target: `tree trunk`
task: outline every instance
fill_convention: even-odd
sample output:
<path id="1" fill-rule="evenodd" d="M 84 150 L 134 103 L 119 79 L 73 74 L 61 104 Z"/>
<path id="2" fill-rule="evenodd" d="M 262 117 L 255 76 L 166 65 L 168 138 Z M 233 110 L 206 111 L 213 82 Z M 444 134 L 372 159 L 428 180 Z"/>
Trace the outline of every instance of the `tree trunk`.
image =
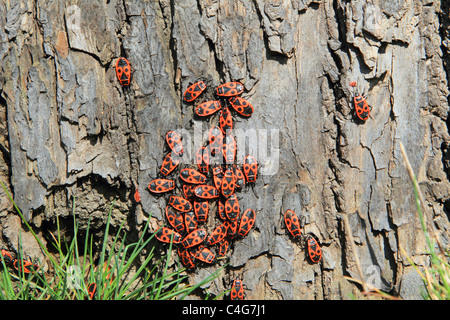
<path id="1" fill-rule="evenodd" d="M 138 232 L 150 215 L 153 229 L 164 224 L 167 196 L 155 197 L 146 186 L 156 176 L 168 150 L 163 136 L 171 129 L 182 134 L 185 151 L 182 166 L 194 165 L 195 150 L 205 142 L 208 130 L 218 123 L 218 115 L 205 119 L 195 115 L 193 105 L 183 102 L 182 95 L 187 86 L 203 78 L 210 93 L 221 83 L 238 80 L 246 86 L 243 95 L 254 105 L 254 113 L 247 119 L 234 114 L 238 165 L 249 152 L 259 159 L 259 175 L 254 187 L 247 186 L 238 195 L 241 208 L 253 208 L 257 213 L 255 226 L 248 236 L 234 241 L 225 259 L 190 273 L 193 283 L 229 261 L 229 266 L 205 290 L 213 294 L 225 291 L 236 276 L 244 278 L 247 299 L 347 299 L 351 293 L 359 297 L 361 287 L 343 277 L 361 278 L 355 260 L 357 256 L 366 283 L 404 298 L 420 298 L 421 279 L 407 258 L 422 266 L 428 265 L 427 247 L 416 209 L 413 190 L 398 145 L 402 141 L 425 197 L 429 221 L 444 246 L 449 244 L 449 179 L 448 87 L 450 26 L 449 5 L 437 0 L 369 1 L 319 0 L 254 0 L 118 1 L 7 0 L 0 4 L 1 120 L 0 174 L 27 220 L 40 231 L 53 225 L 56 216 L 64 218 L 75 214 L 83 225 L 91 218 L 94 228 L 102 227 L 113 199 L 112 225 L 116 226 L 126 219 L 129 232 Z M 314 233 L 323 247 L 323 261 L 317 265 L 308 262 L 304 241 L 294 241 L 285 228 L 282 216 L 287 209 L 295 210 L 303 222 L 302 234 Z M 17 249 L 17 236 L 21 224 L 3 190 L 0 196 L 2 245 Z M 356 80 L 358 92 L 363 92 L 371 109 L 369 120 L 361 122 L 355 115 L 351 83 Z M 131 87 L 122 87 L 116 79 L 115 63 L 120 56 L 128 58 L 133 69 Z M 25 236 L 24 252 L 40 257 L 32 238 Z M 218 223 L 213 202 L 208 227 Z M 135 189 L 140 191 L 141 203 L 134 202 Z M 345 226 L 343 216 L 348 218 L 350 229 Z"/>

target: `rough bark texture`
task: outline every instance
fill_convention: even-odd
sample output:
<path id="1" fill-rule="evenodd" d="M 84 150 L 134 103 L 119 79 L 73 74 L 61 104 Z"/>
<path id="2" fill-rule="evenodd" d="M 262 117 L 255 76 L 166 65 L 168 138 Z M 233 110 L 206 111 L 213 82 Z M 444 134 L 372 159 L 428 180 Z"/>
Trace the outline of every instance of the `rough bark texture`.
<path id="1" fill-rule="evenodd" d="M 164 197 L 154 197 L 145 189 L 151 178 L 156 176 L 166 150 L 163 137 L 168 130 L 175 129 L 191 135 L 206 131 L 216 119 L 204 120 L 194 116 L 193 107 L 182 102 L 182 93 L 187 86 L 201 78 L 212 87 L 232 79 L 245 84 L 246 95 L 256 109 L 251 118 L 235 122 L 236 129 L 267 133 L 268 137 L 261 135 L 257 146 L 269 155 L 260 164 L 263 172 L 253 188 L 242 194 L 242 205 L 258 211 L 255 229 L 245 238 L 235 242 L 226 259 L 208 268 L 198 268 L 191 276 L 191 281 L 202 278 L 226 262 L 230 263 L 218 279 L 204 289 L 214 294 L 223 292 L 235 276 L 242 275 L 247 288 L 247 299 L 347 299 L 350 293 L 359 296 L 359 288 L 342 276 L 359 279 L 352 250 L 341 217 L 347 214 L 366 282 L 404 298 L 419 298 L 421 281 L 405 254 L 419 265 L 427 265 L 427 248 L 415 207 L 413 192 L 399 151 L 399 141 L 404 144 L 425 196 L 434 227 L 445 247 L 449 240 L 449 189 L 448 76 L 450 72 L 450 5 L 436 0 L 369 1 L 315 0 L 221 0 L 151 1 L 139 0 L 77 1 L 7 0 L 0 3 L 0 93 L 0 175 L 27 219 L 40 231 L 54 223 L 55 216 L 68 217 L 75 214 L 83 224 L 90 217 L 98 229 L 105 221 L 110 204 L 114 199 L 113 226 L 127 218 L 127 230 L 136 233 L 151 214 L 154 227 L 162 220 L 166 201 Z M 292 209 L 305 218 L 304 233 L 315 233 L 323 246 L 323 263 L 314 265 L 308 262 L 303 244 L 292 241 L 281 220 L 285 209 Z M 18 234 L 22 224 L 2 189 L 0 195 L 1 245 L 17 250 Z M 364 123 L 356 121 L 351 103 L 350 81 L 357 81 L 372 109 L 370 119 Z M 115 61 L 122 55 L 132 63 L 133 76 L 130 88 L 122 88 L 115 77 Z M 23 233 L 24 252 L 42 259 L 32 237 Z M 199 145 L 185 143 L 188 160 Z M 238 160 L 245 155 L 245 141 L 238 141 Z M 138 187 L 142 202 L 136 205 L 132 199 Z"/>

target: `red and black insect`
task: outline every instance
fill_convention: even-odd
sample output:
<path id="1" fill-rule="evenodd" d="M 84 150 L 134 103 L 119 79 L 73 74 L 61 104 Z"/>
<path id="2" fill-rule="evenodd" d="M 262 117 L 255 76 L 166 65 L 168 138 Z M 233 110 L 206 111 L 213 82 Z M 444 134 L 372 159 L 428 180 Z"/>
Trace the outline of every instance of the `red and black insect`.
<path id="1" fill-rule="evenodd" d="M 185 232 L 185 227 L 183 214 L 170 206 L 166 206 L 165 210 L 165 214 L 169 224 L 180 234 Z"/>
<path id="2" fill-rule="evenodd" d="M 368 120 L 370 115 L 370 109 L 368 104 L 366 100 L 363 96 L 359 95 L 358 95 L 354 97 L 354 102 L 355 110 L 357 117 L 363 121 L 364 121 Z"/>
<path id="3" fill-rule="evenodd" d="M 233 300 L 244 300 L 245 293 L 244 290 L 243 281 L 238 278 L 233 281 L 233 283 L 232 288 L 230 292 L 230 299 Z"/>
<path id="4" fill-rule="evenodd" d="M 245 185 L 245 178 L 244 174 L 241 169 L 240 169 L 235 165 L 233 166 L 234 170 L 234 173 L 236 178 L 236 182 L 235 184 L 237 189 L 242 189 Z"/>
<path id="5" fill-rule="evenodd" d="M 181 138 L 175 131 L 168 131 L 166 135 L 166 141 L 172 151 L 176 153 L 178 156 L 182 157 L 183 155 L 183 147 L 182 143 Z"/>
<path id="6" fill-rule="evenodd" d="M 229 241 L 227 239 L 223 239 L 223 240 L 219 242 L 218 255 L 221 256 L 225 256 L 226 252 L 227 253 L 229 246 Z"/>
<path id="7" fill-rule="evenodd" d="M 358 118 L 363 121 L 367 121 L 369 119 L 370 113 L 370 108 L 366 100 L 362 95 L 357 93 L 353 93 L 353 102 L 355 110 L 355 112 Z M 352 87 L 356 87 L 357 83 L 355 82 L 351 82 L 350 85 Z"/>
<path id="8" fill-rule="evenodd" d="M 173 180 L 167 179 L 155 179 L 150 182 L 148 186 L 149 190 L 153 193 L 164 193 L 173 190 L 175 187 L 175 183 Z"/>
<path id="9" fill-rule="evenodd" d="M 308 235 L 306 239 L 307 241 L 308 256 L 313 263 L 317 263 L 321 261 L 322 257 L 322 251 L 320 246 L 318 242 L 312 235 Z"/>
<path id="10" fill-rule="evenodd" d="M 234 192 L 236 183 L 236 179 L 233 168 L 229 167 L 225 172 L 222 179 L 221 184 L 221 189 L 222 195 L 226 198 L 230 197 Z"/>
<path id="11" fill-rule="evenodd" d="M 206 230 L 200 228 L 195 230 L 190 233 L 182 240 L 182 244 L 185 249 L 190 248 L 200 244 L 204 241 L 207 235 Z"/>
<path id="12" fill-rule="evenodd" d="M 218 201 L 218 214 L 220 219 L 222 220 L 226 220 L 227 218 L 225 212 L 225 207 L 224 203 L 220 198 Z"/>
<path id="13" fill-rule="evenodd" d="M 182 236 L 177 232 L 167 227 L 161 227 L 157 232 L 156 230 L 155 237 L 160 241 L 166 243 L 170 243 L 172 238 L 173 238 L 172 242 L 175 243 L 180 243 L 182 240 Z"/>
<path id="14" fill-rule="evenodd" d="M 1 254 L 6 264 L 12 264 L 14 261 L 14 259 L 13 259 L 11 254 L 7 251 L 3 249 L 1 250 Z"/>
<path id="15" fill-rule="evenodd" d="M 228 219 L 224 221 L 224 223 L 227 229 L 227 236 L 229 239 L 233 239 L 236 235 L 239 227 L 239 221 L 238 219 L 232 220 L 228 220 Z"/>
<path id="16" fill-rule="evenodd" d="M 191 200 L 196 197 L 194 192 L 195 188 L 195 185 L 193 185 L 183 184 L 182 187 L 183 194 L 186 199 Z"/>
<path id="17" fill-rule="evenodd" d="M 223 142 L 223 138 L 224 138 L 223 134 L 219 127 L 215 126 L 210 129 L 208 137 L 209 142 L 209 146 L 211 153 L 213 156 L 218 153 L 222 151 Z"/>
<path id="18" fill-rule="evenodd" d="M 195 214 L 191 211 L 185 213 L 184 218 L 186 230 L 187 233 L 189 233 L 197 229 L 198 225 L 197 219 Z"/>
<path id="19" fill-rule="evenodd" d="M 213 178 L 214 186 L 215 186 L 217 190 L 221 190 L 221 186 L 223 177 L 224 175 L 221 166 L 218 165 L 214 167 L 212 171 L 213 171 Z"/>
<path id="20" fill-rule="evenodd" d="M 213 199 L 219 197 L 219 193 L 217 189 L 215 187 L 207 185 L 200 185 L 195 188 L 195 195 L 200 198 L 203 199 Z"/>
<path id="21" fill-rule="evenodd" d="M 131 75 L 131 66 L 129 62 L 126 58 L 121 57 L 117 60 L 116 65 L 116 75 L 119 81 L 122 86 L 128 86 L 130 85 Z"/>
<path id="22" fill-rule="evenodd" d="M 205 183 L 206 180 L 206 176 L 194 169 L 190 168 L 185 168 L 180 171 L 180 178 L 184 181 L 188 183 L 195 184 L 201 184 Z"/>
<path id="23" fill-rule="evenodd" d="M 188 249 L 182 248 L 184 247 L 179 247 L 178 250 L 178 255 L 180 256 L 182 264 L 188 269 L 192 269 L 195 267 L 194 260 L 194 254 Z"/>
<path id="24" fill-rule="evenodd" d="M 240 94 L 244 91 L 244 87 L 241 83 L 237 82 L 229 82 L 218 86 L 216 92 L 218 96 L 225 97 L 230 97 L 235 96 Z"/>
<path id="25" fill-rule="evenodd" d="M 240 211 L 240 209 L 237 197 L 235 194 L 233 194 L 225 201 L 224 206 L 225 213 L 228 219 L 232 221 L 237 219 L 239 215 Z"/>
<path id="26" fill-rule="evenodd" d="M 134 199 L 136 202 L 140 202 L 141 200 L 140 194 L 138 189 L 137 188 L 134 194 Z"/>
<path id="27" fill-rule="evenodd" d="M 245 157 L 243 165 L 243 169 L 247 182 L 251 183 L 256 181 L 257 177 L 257 175 L 258 165 L 256 160 L 253 156 L 249 155 Z"/>
<path id="28" fill-rule="evenodd" d="M 163 175 L 167 176 L 169 174 L 177 167 L 181 160 L 180 156 L 175 153 L 176 152 L 170 151 L 165 157 L 162 164 L 160 171 Z"/>
<path id="29" fill-rule="evenodd" d="M 195 259 L 202 261 L 209 264 L 213 263 L 215 259 L 215 255 L 211 252 L 211 250 L 204 246 L 200 246 L 202 247 L 199 247 L 195 254 Z"/>
<path id="30" fill-rule="evenodd" d="M 183 99 L 187 102 L 191 102 L 197 98 L 206 88 L 206 83 L 205 85 L 204 81 L 199 81 L 189 86 L 186 90 L 183 95 Z"/>
<path id="31" fill-rule="evenodd" d="M 246 210 L 245 210 L 241 217 L 239 228 L 237 234 L 238 236 L 245 237 L 253 226 L 255 222 L 256 214 L 255 216 L 255 211 L 252 209 L 248 209 Z"/>
<path id="32" fill-rule="evenodd" d="M 206 222 L 207 220 L 209 209 L 209 205 L 208 201 L 195 201 L 195 199 L 193 204 L 194 208 L 194 212 L 197 218 L 197 221 L 200 222 Z"/>
<path id="33" fill-rule="evenodd" d="M 231 164 L 234 162 L 237 149 L 236 141 L 234 137 L 230 134 L 225 134 L 224 137 L 222 151 L 226 164 Z"/>
<path id="34" fill-rule="evenodd" d="M 97 286 L 95 282 L 91 283 L 90 283 L 87 288 L 88 295 L 90 300 L 92 300 L 93 299 L 96 292 Z"/>
<path id="35" fill-rule="evenodd" d="M 169 200 L 169 205 L 170 205 L 175 209 L 181 212 L 188 212 L 192 210 L 192 206 L 190 202 L 186 199 L 182 197 L 178 196 L 171 196 Z"/>
<path id="36" fill-rule="evenodd" d="M 301 232 L 300 221 L 298 217 L 295 212 L 291 210 L 287 210 L 284 215 L 284 218 L 285 224 L 288 230 L 294 238 L 299 237 L 301 236 Z"/>
<path id="37" fill-rule="evenodd" d="M 230 134 L 232 129 L 233 129 L 233 121 L 231 113 L 228 107 L 224 106 L 220 112 L 219 121 L 219 126 L 222 131 L 223 134 Z"/>
<path id="38" fill-rule="evenodd" d="M 205 174 L 206 173 L 209 171 L 210 154 L 208 148 L 203 146 L 197 150 L 196 155 L 197 165 L 199 169 L 199 171 Z"/>
<path id="39" fill-rule="evenodd" d="M 202 103 L 196 107 L 195 112 L 197 115 L 202 117 L 211 115 L 220 110 L 222 107 L 219 101 L 215 100 L 211 100 L 213 101 L 207 101 Z"/>
<path id="40" fill-rule="evenodd" d="M 241 115 L 245 117 L 247 117 L 251 116 L 254 111 L 254 109 L 251 103 L 245 99 L 241 97 L 230 97 L 229 101 L 233 109 Z"/>
<path id="41" fill-rule="evenodd" d="M 209 245 L 213 245 L 221 241 L 226 237 L 227 233 L 227 228 L 224 222 L 216 227 L 210 235 L 207 241 L 208 246 Z"/>

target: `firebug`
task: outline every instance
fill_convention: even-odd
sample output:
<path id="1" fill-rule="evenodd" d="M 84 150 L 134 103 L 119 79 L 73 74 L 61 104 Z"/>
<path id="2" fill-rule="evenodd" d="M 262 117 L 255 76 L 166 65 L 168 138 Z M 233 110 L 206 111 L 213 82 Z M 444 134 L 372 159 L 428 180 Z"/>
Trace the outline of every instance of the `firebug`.
<path id="1" fill-rule="evenodd" d="M 221 189 L 222 195 L 226 198 L 227 198 L 233 194 L 235 189 L 236 179 L 233 168 L 229 167 L 225 172 L 221 183 Z"/>
<path id="2" fill-rule="evenodd" d="M 183 184 L 182 187 L 183 194 L 186 199 L 190 200 L 194 198 L 195 196 L 194 189 L 195 191 L 195 185 Z"/>
<path id="3" fill-rule="evenodd" d="M 237 148 L 235 139 L 231 134 L 227 134 L 225 135 L 224 135 L 222 151 L 224 157 L 226 162 L 226 164 L 231 164 L 234 162 Z"/>
<path id="4" fill-rule="evenodd" d="M 322 251 L 320 246 L 318 242 L 313 236 L 309 235 L 308 235 L 306 239 L 307 239 L 307 243 L 308 255 L 310 259 L 313 263 L 319 263 L 322 258 Z"/>
<path id="5" fill-rule="evenodd" d="M 197 218 L 197 221 L 200 222 L 206 222 L 207 220 L 209 209 L 209 205 L 208 201 L 198 201 L 194 200 L 193 207 L 194 205 L 194 212 Z"/>
<path id="6" fill-rule="evenodd" d="M 186 199 L 182 197 L 178 196 L 171 196 L 169 200 L 169 204 L 175 209 L 181 212 L 188 212 L 192 210 L 192 206 L 190 202 Z"/>
<path id="7" fill-rule="evenodd" d="M 196 196 L 202 199 L 213 199 L 219 197 L 219 193 L 217 189 L 215 187 L 207 185 L 200 185 L 195 188 L 195 192 L 194 190 Z"/>
<path id="8" fill-rule="evenodd" d="M 223 240 L 219 242 L 219 246 L 218 253 L 219 256 L 225 256 L 226 252 L 227 253 L 229 245 L 229 241 L 227 239 L 223 239 Z"/>
<path id="9" fill-rule="evenodd" d="M 207 235 L 206 230 L 200 228 L 195 230 L 190 233 L 182 240 L 182 244 L 185 249 L 201 244 L 205 239 Z"/>
<path id="10" fill-rule="evenodd" d="M 358 95 L 354 97 L 354 105 L 356 114 L 358 118 L 364 121 L 368 120 L 370 115 L 370 109 L 368 104 L 365 98 L 361 95 Z"/>
<path id="11" fill-rule="evenodd" d="M 300 221 L 299 219 L 295 212 L 291 210 L 287 210 L 284 215 L 284 218 L 285 224 L 288 230 L 294 238 L 302 236 L 301 235 Z"/>
<path id="12" fill-rule="evenodd" d="M 224 208 L 225 206 L 225 213 L 228 219 L 232 221 L 237 219 L 239 215 L 240 211 L 240 209 L 237 197 L 234 193 L 225 201 Z"/>
<path id="13" fill-rule="evenodd" d="M 235 96 L 240 94 L 244 91 L 244 87 L 241 83 L 237 82 L 229 82 L 218 86 L 216 90 L 216 92 L 218 96 L 227 97 Z"/>
<path id="14" fill-rule="evenodd" d="M 14 269 L 20 272 L 26 273 L 27 274 L 37 269 L 38 267 L 38 265 L 34 264 L 30 261 L 24 260 L 16 259 L 13 261 L 13 265 Z M 22 268 L 23 266 L 23 270 Z"/>
<path id="15" fill-rule="evenodd" d="M 140 194 L 138 189 L 137 188 L 134 194 L 134 199 L 136 202 L 140 202 L 141 200 Z"/>
<path id="16" fill-rule="evenodd" d="M 190 168 L 185 168 L 180 171 L 180 178 L 184 181 L 188 183 L 195 184 L 201 184 L 205 183 L 206 180 L 206 176 L 194 169 Z"/>
<path id="17" fill-rule="evenodd" d="M 218 201 L 218 214 L 220 219 L 223 220 L 227 220 L 227 217 L 225 213 L 225 206 L 224 202 L 220 199 Z"/>
<path id="18" fill-rule="evenodd" d="M 167 176 L 169 174 L 177 167 L 181 160 L 180 156 L 178 155 L 173 151 L 170 151 L 165 157 L 162 164 L 160 171 L 163 175 Z"/>
<path id="19" fill-rule="evenodd" d="M 195 255 L 195 259 L 202 261 L 206 263 L 211 264 L 213 261 L 214 263 L 215 256 L 211 251 L 211 250 L 204 246 L 201 246 L 197 251 Z"/>
<path id="20" fill-rule="evenodd" d="M 172 151 L 176 153 L 178 156 L 182 157 L 183 155 L 183 147 L 182 143 L 181 138 L 175 131 L 168 131 L 166 135 L 166 141 Z"/>
<path id="21" fill-rule="evenodd" d="M 228 107 L 226 106 L 224 106 L 220 112 L 219 121 L 219 126 L 223 134 L 230 133 L 233 128 L 233 121 L 231 113 Z"/>
<path id="22" fill-rule="evenodd" d="M 213 171 L 213 178 L 214 186 L 215 186 L 217 190 L 221 190 L 221 187 L 224 174 L 222 169 L 221 166 L 218 165 L 214 167 L 212 171 Z"/>
<path id="23" fill-rule="evenodd" d="M 245 117 L 247 117 L 251 116 L 254 111 L 254 109 L 251 103 L 245 99 L 241 97 L 230 97 L 229 101 L 233 109 L 241 115 Z"/>
<path id="24" fill-rule="evenodd" d="M 253 156 L 249 155 L 245 157 L 243 165 L 243 169 L 247 182 L 251 183 L 256 181 L 258 165 L 256 160 Z"/>
<path id="25" fill-rule="evenodd" d="M 182 240 L 182 236 L 177 232 L 167 227 L 161 227 L 157 232 L 156 230 L 155 236 L 159 241 L 167 243 L 170 243 L 173 236 L 173 243 L 180 243 Z"/>
<path id="26" fill-rule="evenodd" d="M 245 294 L 243 285 L 242 280 L 241 280 L 238 278 L 233 281 L 232 288 L 230 292 L 230 299 L 233 300 L 244 300 L 244 296 Z"/>
<path id="27" fill-rule="evenodd" d="M 169 224 L 179 233 L 183 233 L 185 231 L 185 227 L 183 214 L 170 206 L 166 206 L 165 210 L 165 214 Z"/>
<path id="28" fill-rule="evenodd" d="M 175 187 L 175 183 L 173 180 L 167 179 L 155 179 L 150 182 L 148 186 L 149 190 L 153 193 L 162 193 L 170 191 L 174 189 Z"/>
<path id="29" fill-rule="evenodd" d="M 185 213 L 184 218 L 186 230 L 187 233 L 189 233 L 197 229 L 198 225 L 198 223 L 195 215 L 194 212 L 190 211 Z"/>
<path id="30" fill-rule="evenodd" d="M 207 101 L 202 103 L 196 107 L 195 112 L 197 115 L 202 117 L 211 115 L 220 110 L 222 107 L 219 101 L 214 100 L 212 101 Z"/>
<path id="31" fill-rule="evenodd" d="M 96 292 L 97 286 L 95 282 L 89 284 L 87 290 L 89 297 L 90 301 L 91 300 L 93 299 Z"/>
<path id="32" fill-rule="evenodd" d="M 208 239 L 207 242 L 208 245 L 213 245 L 219 242 L 225 238 L 227 234 L 227 229 L 225 224 L 223 223 L 222 223 L 213 230 Z"/>
<path id="33" fill-rule="evenodd" d="M 183 95 L 184 100 L 187 102 L 191 102 L 197 98 L 206 88 L 206 83 L 205 85 L 204 81 L 199 81 L 189 86 L 186 90 Z"/>
<path id="34" fill-rule="evenodd" d="M 210 154 L 208 148 L 203 146 L 197 150 L 196 155 L 197 165 L 199 169 L 199 171 L 205 174 L 206 173 L 209 171 Z"/>
<path id="35" fill-rule="evenodd" d="M 188 269 L 193 269 L 195 266 L 193 259 L 194 259 L 194 254 L 188 249 L 182 248 L 184 247 L 179 247 L 178 250 L 178 254 L 180 257 L 182 264 Z"/>
<path id="36" fill-rule="evenodd" d="M 222 151 L 223 142 L 223 138 L 224 138 L 223 134 L 219 127 L 215 126 L 210 129 L 208 137 L 210 150 L 212 155 L 214 155 L 217 153 Z"/>
<path id="37" fill-rule="evenodd" d="M 370 108 L 365 98 L 360 94 L 356 92 L 353 92 L 353 103 L 355 110 L 355 112 L 358 118 L 363 121 L 367 121 L 369 119 L 370 113 Z M 354 80 L 353 82 L 349 83 L 351 87 L 356 88 L 357 84 Z"/>
<path id="38" fill-rule="evenodd" d="M 245 237 L 253 226 L 255 222 L 255 211 L 252 209 L 248 209 L 246 210 L 245 210 L 241 217 L 239 228 L 237 234 L 238 236 Z"/>
<path id="39" fill-rule="evenodd" d="M 245 178 L 244 174 L 241 169 L 239 169 L 235 164 L 234 167 L 234 172 L 236 179 L 236 187 L 237 189 L 241 189 L 244 187 L 245 183 Z"/>
<path id="40" fill-rule="evenodd" d="M 227 229 L 227 236 L 229 239 L 233 239 L 236 235 L 239 227 L 239 219 L 232 220 L 228 220 L 228 219 L 224 221 L 224 223 Z"/>
<path id="41" fill-rule="evenodd" d="M 1 250 L 1 254 L 5 262 L 5 263 L 10 264 L 12 264 L 14 260 L 9 252 L 3 249 Z"/>

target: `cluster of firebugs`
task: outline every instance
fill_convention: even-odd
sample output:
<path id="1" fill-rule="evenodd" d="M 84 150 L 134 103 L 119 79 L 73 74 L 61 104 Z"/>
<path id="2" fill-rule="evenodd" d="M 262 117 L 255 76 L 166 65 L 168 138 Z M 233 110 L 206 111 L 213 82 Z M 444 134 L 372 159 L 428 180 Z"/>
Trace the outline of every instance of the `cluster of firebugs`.
<path id="1" fill-rule="evenodd" d="M 249 154 L 244 160 L 242 170 L 235 164 L 236 142 L 232 135 L 233 121 L 230 107 L 244 117 L 252 116 L 254 109 L 250 102 L 240 96 L 245 89 L 240 82 L 228 82 L 217 87 L 215 92 L 217 99 L 198 103 L 194 112 L 200 117 L 206 117 L 219 112 L 219 126 L 212 127 L 209 132 L 208 145 L 200 147 L 196 153 L 196 157 L 198 169 L 186 168 L 180 170 L 179 177 L 183 183 L 182 188 L 184 197 L 172 195 L 165 210 L 167 221 L 172 228 L 164 226 L 157 230 L 155 234 L 156 238 L 162 242 L 180 244 L 178 251 L 182 263 L 189 269 L 194 269 L 196 260 L 209 264 L 215 262 L 215 256 L 210 247 L 218 244 L 218 256 L 224 256 L 232 239 L 246 236 L 255 223 L 256 216 L 254 209 L 246 209 L 239 219 L 240 212 L 239 203 L 234 191 L 242 188 L 245 183 L 255 183 L 257 176 L 257 160 Z M 157 194 L 175 190 L 176 182 L 166 177 L 178 166 L 183 153 L 181 137 L 173 130 L 166 133 L 166 141 L 170 149 L 163 161 L 160 171 L 165 177 L 152 180 L 148 186 L 150 192 Z M 209 206 L 208 201 L 218 198 L 218 214 L 222 222 L 208 235 L 207 231 L 199 225 L 207 221 Z M 353 91 L 352 96 L 355 114 L 360 121 L 367 121 L 370 115 L 370 109 L 365 98 L 360 94 Z M 302 239 L 300 220 L 293 210 L 287 210 L 284 214 L 284 221 L 287 229 L 294 239 Z M 312 263 L 319 263 L 322 258 L 322 251 L 319 243 L 315 236 L 309 234 L 305 236 L 308 255 Z M 192 103 L 208 88 L 204 81 L 198 81 L 187 88 L 182 96 L 185 103 Z M 120 58 L 116 65 L 116 73 L 121 84 L 125 86 L 130 85 L 131 69 L 129 62 L 124 58 Z M 219 165 L 212 165 L 213 186 L 206 183 L 210 166 L 209 157 L 221 152 L 225 161 L 224 169 Z M 244 296 L 244 286 L 241 279 L 235 278 L 230 293 L 231 300 L 242 300 Z M 349 87 L 356 88 L 356 82 L 351 82 Z M 134 196 L 139 202 L 139 192 Z"/>
<path id="2" fill-rule="evenodd" d="M 242 214 L 235 190 L 241 190 L 246 183 L 255 183 L 257 176 L 257 163 L 255 158 L 249 154 L 244 160 L 242 170 L 235 164 L 236 142 L 232 134 L 232 119 L 228 108 L 218 100 L 204 102 L 198 105 L 195 110 L 196 114 L 203 117 L 220 111 L 220 124 L 211 128 L 208 137 L 208 144 L 199 148 L 196 153 L 197 168 L 182 168 L 177 174 L 182 184 L 182 196 L 171 195 L 166 206 L 165 213 L 169 227 L 164 226 L 155 233 L 156 238 L 163 242 L 172 242 L 180 245 L 178 251 L 182 263 L 189 269 L 194 269 L 196 260 L 209 264 L 215 262 L 215 255 L 211 247 L 217 244 L 219 256 L 225 256 L 231 240 L 237 237 L 245 237 L 253 226 L 255 222 L 256 215 L 254 209 L 246 209 Z M 170 149 L 163 161 L 159 172 L 165 177 L 154 179 L 149 183 L 148 188 L 152 194 L 165 193 L 175 189 L 176 182 L 168 177 L 177 167 L 183 154 L 183 147 L 181 138 L 174 130 L 166 133 L 166 142 Z M 243 93 L 243 85 L 237 82 L 229 82 L 218 87 L 216 93 L 218 97 L 229 99 L 234 109 L 242 114 L 251 115 L 253 111 L 252 105 L 246 100 L 236 95 Z M 213 200 L 218 200 L 218 214 L 222 222 L 209 234 L 203 224 L 207 223 L 209 212 L 209 203 Z M 192 102 L 207 88 L 203 80 L 191 85 L 184 93 L 184 101 Z M 216 157 L 223 154 L 224 165 L 210 163 L 210 156 Z M 212 183 L 208 184 L 208 177 L 212 178 Z"/>
<path id="3" fill-rule="evenodd" d="M 217 87 L 215 93 L 218 100 L 208 100 L 195 106 L 195 113 L 200 117 L 206 117 L 219 112 L 219 126 L 211 127 L 208 137 L 208 145 L 200 147 L 196 152 L 197 168 L 184 168 L 179 171 L 179 177 L 182 182 L 182 196 L 171 195 L 165 210 L 167 221 L 171 228 L 164 226 L 155 231 L 155 236 L 160 242 L 179 244 L 178 251 L 181 261 L 187 269 L 194 269 L 196 260 L 209 264 L 215 262 L 215 255 L 211 247 L 218 244 L 218 255 L 224 257 L 232 239 L 247 236 L 255 222 L 256 214 L 253 209 L 247 209 L 241 214 L 235 190 L 241 190 L 246 183 L 255 183 L 257 176 L 258 165 L 255 158 L 249 154 L 244 160 L 242 170 L 235 164 L 236 142 L 232 134 L 233 120 L 230 107 L 244 117 L 252 116 L 254 109 L 250 102 L 240 96 L 245 89 L 240 82 L 228 82 Z M 167 132 L 165 139 L 170 150 L 163 160 L 160 172 L 164 177 L 152 180 L 148 186 L 149 191 L 155 195 L 175 190 L 176 182 L 168 177 L 177 167 L 183 155 L 182 138 L 173 130 Z M 300 220 L 294 211 L 289 209 L 284 214 L 284 221 L 287 229 L 294 239 L 302 239 Z M 2 258 L 15 269 L 28 274 L 39 267 L 30 261 L 15 259 L 5 250 L 1 250 Z M 131 65 L 126 58 L 120 57 L 116 63 L 116 74 L 121 86 L 129 86 L 131 79 Z M 218 215 L 222 222 L 208 235 L 207 230 L 200 225 L 207 221 L 210 200 L 218 200 Z M 365 98 L 360 94 L 353 92 L 353 104 L 355 113 L 359 120 L 366 121 L 370 115 L 370 108 Z M 309 258 L 312 263 L 319 263 L 322 258 L 322 250 L 315 236 L 308 234 L 305 238 Z M 187 88 L 182 97 L 187 104 L 197 99 L 208 88 L 204 81 L 198 81 Z M 236 278 L 229 293 L 232 300 L 244 300 L 244 284 L 240 278 Z M 221 153 L 223 154 L 224 168 L 219 164 L 210 165 L 209 158 Z M 88 286 L 91 300 L 96 290 L 94 282 Z M 206 184 L 211 166 L 213 185 Z M 138 189 L 135 194 L 135 201 L 141 201 Z M 349 87 L 356 88 L 356 82 L 351 82 Z"/>
<path id="4" fill-rule="evenodd" d="M 235 191 L 243 188 L 246 183 L 255 183 L 257 176 L 257 160 L 251 155 L 246 156 L 241 169 L 235 163 L 235 159 L 237 147 L 235 138 L 232 134 L 233 122 L 230 107 L 243 116 L 248 118 L 253 112 L 253 106 L 246 100 L 239 96 L 245 88 L 238 82 L 229 82 L 216 87 L 217 100 L 211 100 L 200 103 L 195 107 L 195 113 L 200 117 L 207 117 L 219 112 L 219 126 L 213 126 L 209 131 L 207 145 L 199 148 L 196 153 L 197 168 L 184 168 L 179 171 L 179 177 L 182 183 L 182 190 L 183 196 L 170 196 L 165 212 L 169 227 L 164 226 L 155 233 L 156 238 L 163 242 L 171 242 L 181 244 L 178 248 L 178 254 L 183 265 L 189 269 L 195 268 L 197 262 L 211 264 L 216 260 L 216 254 L 221 257 L 225 256 L 232 240 L 246 236 L 254 225 L 256 216 L 255 211 L 249 208 L 242 213 Z M 175 131 L 169 131 L 166 136 L 166 141 L 171 151 L 164 158 L 160 172 L 167 177 L 176 167 L 183 153 L 183 149 L 181 139 Z M 186 103 L 194 102 L 208 87 L 202 80 L 188 87 L 184 93 L 183 98 Z M 175 181 L 165 178 L 152 180 L 148 187 L 151 193 L 167 192 L 175 188 Z M 208 220 L 210 201 L 217 200 L 218 212 L 220 222 L 209 234 L 204 225 Z M 235 279 L 230 294 L 231 299 L 242 299 L 244 294 L 241 279 Z M 224 164 L 210 163 L 211 156 L 216 157 L 222 155 Z M 206 183 L 209 177 L 213 180 L 211 184 Z M 214 253 L 213 246 L 217 247 L 217 254 Z M 230 106 L 226 105 L 225 101 L 229 102 Z"/>

